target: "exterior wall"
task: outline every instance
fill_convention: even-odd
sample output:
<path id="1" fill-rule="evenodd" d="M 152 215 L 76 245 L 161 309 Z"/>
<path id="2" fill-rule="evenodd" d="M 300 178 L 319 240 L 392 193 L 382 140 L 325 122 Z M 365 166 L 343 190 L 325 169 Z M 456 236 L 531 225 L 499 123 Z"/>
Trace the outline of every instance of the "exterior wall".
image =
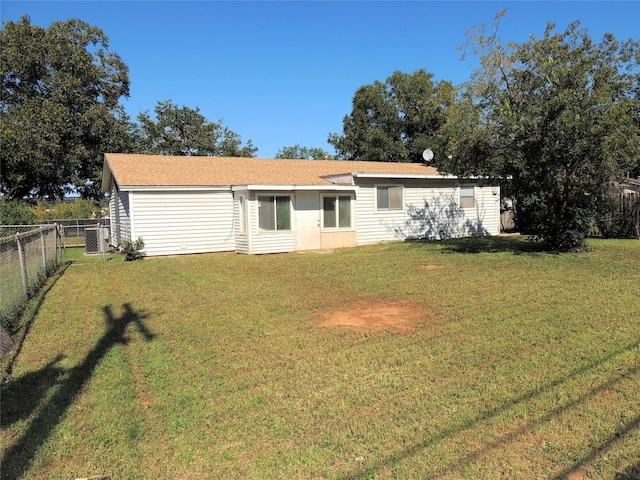
<path id="1" fill-rule="evenodd" d="M 500 218 L 500 187 L 483 186 L 485 187 L 476 187 L 476 215 L 485 235 L 495 236 L 500 234 L 501 225 Z"/>
<path id="2" fill-rule="evenodd" d="M 391 181 L 375 181 L 371 179 L 360 179 L 356 210 L 357 228 L 357 244 L 361 245 L 386 241 L 427 238 L 433 239 L 452 238 L 474 235 L 499 235 L 499 189 L 490 187 L 474 187 L 475 200 L 473 208 L 459 208 L 459 188 L 453 180 L 439 179 L 424 181 L 409 180 Z M 404 185 L 404 210 L 376 211 L 376 185 L 399 185 Z M 465 187 L 473 185 L 464 183 Z"/>
<path id="3" fill-rule="evenodd" d="M 210 252 L 231 251 L 235 250 L 235 239 L 233 219 L 234 205 L 231 191 L 163 192 L 149 192 L 138 191 L 131 192 L 132 226 L 132 235 L 135 239 L 142 237 L 145 244 L 145 253 L 151 256 L 202 253 Z"/>
<path id="4" fill-rule="evenodd" d="M 310 249 L 351 247 L 356 245 L 355 228 L 350 231 L 332 231 L 322 230 L 320 226 L 321 209 L 320 204 L 321 195 L 319 191 L 251 191 L 235 190 L 234 213 L 236 248 L 237 253 L 263 254 L 272 253 L 283 253 Z M 284 231 L 261 231 L 259 227 L 258 210 L 258 196 L 270 196 L 272 195 L 286 195 L 291 197 L 291 229 Z M 246 235 L 240 234 L 240 196 L 244 196 L 246 203 Z"/>
<path id="5" fill-rule="evenodd" d="M 126 192 L 120 192 L 114 182 L 112 182 L 110 191 L 109 202 L 109 206 L 111 230 L 111 243 L 119 246 L 122 240 L 131 240 L 129 194 Z"/>
<path id="6" fill-rule="evenodd" d="M 234 193 L 234 220 L 235 242 L 235 249 L 236 253 L 249 253 L 249 231 L 248 226 L 249 220 L 248 216 L 249 207 L 249 197 L 247 191 L 238 191 Z M 240 225 L 241 220 L 239 198 L 243 196 L 246 203 L 245 208 L 245 215 L 248 215 L 244 219 L 245 223 L 245 228 L 243 232 Z"/>
<path id="7" fill-rule="evenodd" d="M 351 231 L 349 232 L 321 232 L 321 249 L 332 249 L 352 247 L 356 246 L 356 231 Z"/>
<path id="8" fill-rule="evenodd" d="M 293 191 L 287 191 L 269 192 L 266 191 L 262 192 L 250 192 L 247 196 L 247 230 L 246 249 L 240 246 L 235 250 L 239 253 L 261 254 L 276 253 L 282 253 L 295 251 L 295 216 L 293 210 L 293 204 L 291 206 L 291 230 L 270 232 L 260 231 L 258 217 L 258 196 L 267 195 L 290 195 L 293 203 L 294 196 Z"/>
<path id="9" fill-rule="evenodd" d="M 121 192 L 112 184 L 109 205 L 112 225 L 120 224 L 120 239 L 134 240 L 141 236 L 144 241 L 146 254 L 151 256 L 230 251 L 241 253 L 258 254 L 291 252 L 297 249 L 296 237 L 298 218 L 296 210 L 296 192 L 290 191 L 211 191 Z M 461 209 L 459 205 L 459 188 L 453 180 L 439 179 L 425 181 L 411 180 L 358 179 L 358 191 L 354 194 L 353 213 L 354 231 L 326 231 L 318 229 L 320 249 L 348 247 L 385 241 L 425 238 L 437 239 L 475 235 L 498 235 L 500 230 L 499 188 L 474 186 L 475 201 L 473 208 Z M 258 219 L 258 195 L 287 195 L 291 197 L 291 229 L 284 231 L 260 231 Z M 376 211 L 376 189 L 377 185 L 404 185 L 403 210 Z M 246 202 L 246 233 L 241 234 L 239 204 L 238 199 L 242 194 Z"/>

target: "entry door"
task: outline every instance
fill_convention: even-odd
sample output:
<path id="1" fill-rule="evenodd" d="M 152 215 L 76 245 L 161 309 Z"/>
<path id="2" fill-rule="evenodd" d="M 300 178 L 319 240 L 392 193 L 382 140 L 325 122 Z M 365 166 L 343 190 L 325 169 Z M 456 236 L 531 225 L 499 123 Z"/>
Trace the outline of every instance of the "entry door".
<path id="1" fill-rule="evenodd" d="M 309 250 L 320 249 L 320 197 L 318 192 L 298 191 L 295 195 L 296 229 L 296 250 Z"/>

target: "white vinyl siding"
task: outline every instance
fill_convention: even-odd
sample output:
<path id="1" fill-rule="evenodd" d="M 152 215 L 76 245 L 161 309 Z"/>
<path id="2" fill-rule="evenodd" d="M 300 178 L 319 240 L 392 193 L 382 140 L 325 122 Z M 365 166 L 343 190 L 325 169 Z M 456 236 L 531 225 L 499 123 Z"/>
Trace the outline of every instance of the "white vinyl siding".
<path id="1" fill-rule="evenodd" d="M 356 231 L 356 240 L 358 245 L 397 240 L 402 238 L 395 234 L 393 227 L 394 224 L 404 224 L 405 214 L 404 210 L 381 210 L 377 209 L 377 189 L 375 184 L 362 184 L 359 189 L 355 203 Z"/>
<path id="2" fill-rule="evenodd" d="M 236 233 L 235 238 L 235 251 L 238 253 L 248 253 L 249 247 L 249 211 L 250 205 L 248 193 L 245 191 L 235 193 L 237 200 L 234 205 L 234 229 Z M 242 233 L 242 221 L 244 220 L 245 226 L 244 233 Z M 242 217 L 243 213 L 240 209 L 244 210 L 244 219 Z M 243 200 L 241 206 L 241 197 Z"/>
<path id="3" fill-rule="evenodd" d="M 236 238 L 242 238 L 242 242 L 237 243 L 236 252 L 240 253 L 259 254 L 278 253 L 291 252 L 296 250 L 295 242 L 294 225 L 290 225 L 289 230 L 276 230 L 266 231 L 259 228 L 259 206 L 258 198 L 271 197 L 288 197 L 290 206 L 292 193 L 253 192 L 249 192 L 247 196 L 247 235 L 243 237 L 239 236 Z M 293 223 L 293 215 L 291 215 L 290 222 Z"/>
<path id="4" fill-rule="evenodd" d="M 291 252 L 299 248 L 297 236 L 301 226 L 317 228 L 318 235 L 335 245 L 335 235 L 351 231 L 351 245 L 356 245 L 419 238 L 443 238 L 473 235 L 498 235 L 500 226 L 500 188 L 474 186 L 474 208 L 459 208 L 460 188 L 454 180 L 444 179 L 415 180 L 409 179 L 403 182 L 403 210 L 377 210 L 377 181 L 373 179 L 358 179 L 355 192 L 316 192 L 315 202 L 302 205 L 315 211 L 315 218 L 302 216 L 294 208 L 294 191 L 236 191 L 235 201 L 231 191 L 216 189 L 192 191 L 119 191 L 112 185 L 109 206 L 112 223 L 119 219 L 121 227 L 121 239 L 136 239 L 141 236 L 145 243 L 145 253 L 150 256 L 229 251 L 254 254 Z M 258 197 L 273 197 L 276 211 L 275 197 L 285 197 L 290 211 L 288 230 L 259 230 Z M 325 198 L 335 198 L 337 217 L 333 220 L 338 227 L 326 228 L 323 207 Z M 246 234 L 242 235 L 238 196 L 244 196 L 246 207 Z M 344 222 L 348 209 L 339 206 L 341 197 L 350 198 L 351 227 Z"/>
<path id="5" fill-rule="evenodd" d="M 377 192 L 376 185 L 360 182 L 356 206 L 356 237 L 358 245 L 389 241 L 422 238 L 436 239 L 474 235 L 499 235 L 499 187 L 475 187 L 475 200 L 473 208 L 463 209 L 459 208 L 459 188 L 453 181 L 433 180 L 426 185 L 422 182 L 406 181 L 404 191 L 404 210 L 377 210 Z"/>
<path id="6" fill-rule="evenodd" d="M 119 191 L 115 183 L 112 183 L 109 200 L 109 206 L 111 225 L 111 243 L 117 246 L 124 240 L 131 240 L 130 221 L 129 193 Z"/>
<path id="7" fill-rule="evenodd" d="M 500 235 L 500 187 L 485 186 L 485 187 L 475 187 L 476 211 L 476 217 L 488 235 Z"/>
<path id="8" fill-rule="evenodd" d="M 240 195 L 238 198 L 238 220 L 239 224 L 238 227 L 238 231 L 239 235 L 245 236 L 247 233 L 247 201 L 245 195 Z"/>
<path id="9" fill-rule="evenodd" d="M 200 191 L 198 192 L 132 192 L 135 211 L 133 218 L 132 233 L 135 239 L 141 237 L 145 244 L 145 253 L 150 256 L 184 254 L 226 251 L 232 251 L 236 248 L 233 224 L 233 215 L 234 209 L 232 193 L 228 191 Z"/>

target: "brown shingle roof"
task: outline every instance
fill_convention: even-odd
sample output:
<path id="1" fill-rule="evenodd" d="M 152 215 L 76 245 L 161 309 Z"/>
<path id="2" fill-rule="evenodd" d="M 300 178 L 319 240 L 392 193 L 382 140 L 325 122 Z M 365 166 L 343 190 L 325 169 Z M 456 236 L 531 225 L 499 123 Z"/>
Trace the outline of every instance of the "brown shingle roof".
<path id="1" fill-rule="evenodd" d="M 235 185 L 327 185 L 331 183 L 322 177 L 333 175 L 349 174 L 354 172 L 365 173 L 438 175 L 436 168 L 413 163 L 368 162 L 362 161 L 261 159 L 255 158 L 150 155 L 107 153 L 105 157 L 105 174 L 107 167 L 120 187 L 145 186 L 212 186 Z"/>

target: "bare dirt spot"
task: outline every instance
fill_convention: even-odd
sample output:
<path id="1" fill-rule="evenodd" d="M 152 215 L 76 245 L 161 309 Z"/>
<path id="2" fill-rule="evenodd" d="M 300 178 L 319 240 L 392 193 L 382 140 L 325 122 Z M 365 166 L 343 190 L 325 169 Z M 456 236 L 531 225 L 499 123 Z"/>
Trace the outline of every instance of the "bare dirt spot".
<path id="1" fill-rule="evenodd" d="M 428 271 L 435 270 L 443 268 L 443 265 L 439 265 L 430 264 L 426 265 L 420 265 L 419 268 L 420 270 L 424 270 Z"/>
<path id="2" fill-rule="evenodd" d="M 424 312 L 415 304 L 402 302 L 369 304 L 363 302 L 353 305 L 347 309 L 328 312 L 323 315 L 324 319 L 318 326 L 323 327 L 339 327 L 346 326 L 364 333 L 373 333 L 383 331 L 393 331 L 401 333 L 412 333 L 416 328 Z"/>
<path id="3" fill-rule="evenodd" d="M 566 480 L 587 480 L 588 476 L 586 472 L 581 470 L 576 470 L 568 473 L 566 478 L 568 479 Z"/>

